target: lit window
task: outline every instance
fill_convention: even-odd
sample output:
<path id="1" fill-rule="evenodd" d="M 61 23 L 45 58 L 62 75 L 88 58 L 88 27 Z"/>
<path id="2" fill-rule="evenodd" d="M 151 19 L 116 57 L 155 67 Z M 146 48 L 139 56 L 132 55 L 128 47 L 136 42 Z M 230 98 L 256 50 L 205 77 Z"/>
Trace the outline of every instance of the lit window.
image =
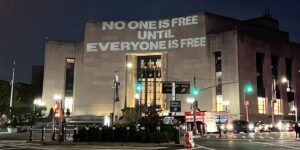
<path id="1" fill-rule="evenodd" d="M 66 112 L 68 108 L 69 109 L 71 113 L 72 111 L 73 113 L 73 98 L 71 97 L 66 97 L 65 100 L 65 110 Z"/>
<path id="2" fill-rule="evenodd" d="M 223 105 L 224 107 L 223 103 L 223 100 L 222 95 L 217 95 L 217 111 L 223 111 L 224 110 Z"/>
<path id="3" fill-rule="evenodd" d="M 262 97 L 258 97 L 258 113 L 261 114 L 266 114 L 266 99 Z"/>
<path id="4" fill-rule="evenodd" d="M 280 98 L 279 100 L 278 98 L 274 104 L 274 114 L 277 115 L 282 115 L 281 102 Z"/>

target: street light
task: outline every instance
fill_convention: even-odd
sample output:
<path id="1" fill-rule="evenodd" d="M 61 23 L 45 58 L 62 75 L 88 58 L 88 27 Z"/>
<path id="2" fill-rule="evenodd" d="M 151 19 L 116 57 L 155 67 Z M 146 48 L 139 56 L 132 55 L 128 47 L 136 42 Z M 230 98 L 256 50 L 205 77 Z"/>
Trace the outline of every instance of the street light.
<path id="1" fill-rule="evenodd" d="M 274 103 L 275 103 L 277 98 L 276 95 L 276 80 L 277 79 L 273 78 L 272 87 L 272 96 L 271 105 L 271 109 L 272 113 L 271 111 L 272 119 L 272 125 L 274 128 L 275 123 L 274 110 Z"/>
<path id="2" fill-rule="evenodd" d="M 297 112 L 297 108 L 294 106 L 290 109 L 295 112 L 295 121 L 297 124 L 298 119 Z"/>
<path id="3" fill-rule="evenodd" d="M 192 107 L 195 100 L 196 99 L 192 97 L 188 97 L 186 100 L 187 103 L 191 104 L 191 109 L 193 109 L 193 107 Z"/>
<path id="4" fill-rule="evenodd" d="M 194 134 L 196 132 L 195 128 L 196 129 L 195 127 L 196 123 L 195 124 L 196 120 L 196 112 L 195 101 L 195 97 L 189 97 L 186 99 L 187 103 L 191 104 L 191 109 L 193 109 L 193 113 L 194 125 L 194 129 L 193 127 Z"/>
<path id="5" fill-rule="evenodd" d="M 194 126 L 193 130 L 194 134 L 198 133 L 196 132 L 197 130 L 196 115 L 196 97 L 199 93 L 199 89 L 195 86 L 195 83 L 194 86 L 192 89 L 192 94 L 194 99 L 193 104 L 193 114 L 194 122 Z M 195 82 L 195 76 L 194 78 L 194 84 Z"/>
<path id="6" fill-rule="evenodd" d="M 224 100 L 226 101 L 223 101 L 223 105 L 225 106 L 225 110 L 227 113 L 227 106 L 229 106 L 230 102 L 228 100 Z"/>
<path id="7" fill-rule="evenodd" d="M 114 78 L 113 82 L 114 84 L 113 89 L 114 87 L 113 98 L 113 104 L 112 121 L 112 125 L 116 124 L 115 123 L 115 102 L 119 101 L 119 88 L 120 84 L 119 80 L 118 75 L 117 73 L 125 68 L 120 68 L 114 71 Z M 126 54 L 126 59 L 125 76 L 125 93 L 124 108 L 128 107 L 127 106 L 127 70 L 128 68 L 132 68 L 132 63 L 128 62 L 127 64 L 127 56 Z"/>
<path id="8" fill-rule="evenodd" d="M 56 109 L 60 106 L 57 106 L 58 103 L 61 99 L 62 98 L 60 94 L 55 94 L 53 97 L 54 101 L 55 99 L 55 104 L 53 110 L 52 123 L 53 121 L 52 126 L 52 140 L 55 140 L 55 119 Z"/>

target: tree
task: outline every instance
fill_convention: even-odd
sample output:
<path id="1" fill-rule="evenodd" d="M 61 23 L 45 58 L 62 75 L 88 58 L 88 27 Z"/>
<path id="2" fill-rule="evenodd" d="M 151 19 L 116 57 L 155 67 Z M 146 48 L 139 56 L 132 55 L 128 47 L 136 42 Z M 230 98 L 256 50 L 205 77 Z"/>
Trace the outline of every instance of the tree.
<path id="1" fill-rule="evenodd" d="M 149 107 L 147 107 L 147 111 L 145 111 L 145 116 L 140 118 L 138 122 L 141 126 L 145 126 L 147 128 L 151 131 L 156 131 L 156 127 L 161 124 L 162 124 L 162 120 L 160 116 L 159 117 L 159 112 L 157 107 L 151 106 Z"/>
<path id="2" fill-rule="evenodd" d="M 9 107 L 10 89 L 10 86 L 8 82 L 1 82 L 0 80 L 0 115 L 5 113 Z"/>
<path id="3" fill-rule="evenodd" d="M 136 124 L 138 120 L 137 121 L 138 115 L 138 113 L 137 108 L 125 108 L 123 109 L 122 110 L 123 114 L 123 118 L 126 123 L 130 125 L 132 125 Z"/>
<path id="4" fill-rule="evenodd" d="M 34 115 L 34 111 L 32 107 L 32 106 L 25 105 L 21 102 L 19 101 L 15 101 L 13 107 L 12 106 L 9 110 L 8 108 L 6 113 L 7 115 L 9 121 L 10 119 L 11 124 L 9 125 L 14 126 L 18 125 L 31 124 L 32 122 L 32 117 L 36 115 Z"/>

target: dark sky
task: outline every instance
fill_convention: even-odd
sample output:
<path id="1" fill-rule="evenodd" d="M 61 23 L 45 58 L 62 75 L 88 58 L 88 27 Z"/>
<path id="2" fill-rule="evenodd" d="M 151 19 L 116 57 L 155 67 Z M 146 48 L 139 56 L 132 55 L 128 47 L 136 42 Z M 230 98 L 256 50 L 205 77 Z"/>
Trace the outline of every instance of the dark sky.
<path id="1" fill-rule="evenodd" d="M 11 76 L 13 60 L 16 60 L 16 81 L 31 83 L 31 69 L 32 65 L 40 65 L 44 63 L 44 58 L 45 36 L 52 40 L 83 41 L 84 23 L 88 20 L 123 20 L 146 19 L 150 19 L 174 16 L 179 16 L 188 15 L 193 13 L 206 11 L 238 19 L 248 19 L 261 16 L 263 15 L 265 8 L 269 8 L 273 17 L 280 21 L 280 29 L 289 32 L 291 41 L 300 43 L 300 4 L 299 0 L 0 0 L 0 80 L 10 80 Z"/>

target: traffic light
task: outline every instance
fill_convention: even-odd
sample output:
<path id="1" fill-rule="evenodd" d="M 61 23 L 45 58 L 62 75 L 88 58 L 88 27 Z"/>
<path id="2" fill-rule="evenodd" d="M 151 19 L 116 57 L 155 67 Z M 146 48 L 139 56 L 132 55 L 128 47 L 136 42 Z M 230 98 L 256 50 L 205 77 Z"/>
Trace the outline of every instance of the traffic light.
<path id="1" fill-rule="evenodd" d="M 199 89 L 197 87 L 193 87 L 192 90 L 192 94 L 193 96 L 197 96 L 199 93 Z"/>
<path id="2" fill-rule="evenodd" d="M 140 81 L 136 83 L 136 89 L 137 91 L 141 91 L 142 89 L 142 81 L 141 83 Z"/>
<path id="3" fill-rule="evenodd" d="M 248 94 L 251 94 L 254 90 L 252 86 L 253 85 L 247 84 L 246 84 L 244 88 L 244 92 Z"/>

